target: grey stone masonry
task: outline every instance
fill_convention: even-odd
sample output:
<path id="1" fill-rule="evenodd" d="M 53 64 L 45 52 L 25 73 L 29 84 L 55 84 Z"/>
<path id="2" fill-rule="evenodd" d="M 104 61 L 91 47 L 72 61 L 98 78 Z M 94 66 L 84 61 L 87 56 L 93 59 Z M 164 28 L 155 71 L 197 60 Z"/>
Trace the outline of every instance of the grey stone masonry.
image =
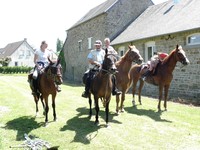
<path id="1" fill-rule="evenodd" d="M 173 79 L 170 86 L 168 98 L 171 99 L 177 98 L 184 99 L 188 100 L 192 102 L 200 102 L 200 44 L 194 45 L 187 45 L 187 36 L 191 35 L 195 33 L 199 33 L 200 35 L 200 29 L 195 29 L 197 30 L 194 30 L 172 34 L 170 35 L 175 38 L 167 40 L 166 39 L 166 35 L 150 38 L 143 40 L 133 41 L 129 43 L 119 44 L 121 45 L 115 45 L 115 49 L 117 49 L 122 46 L 126 46 L 130 44 L 134 44 L 140 51 L 141 54 L 144 58 L 144 55 L 145 43 L 149 41 L 155 41 L 156 50 L 168 53 L 175 48 L 176 44 L 177 44 L 181 45 L 186 53 L 187 58 L 189 59 L 190 63 L 189 65 L 183 67 L 183 65 L 179 62 L 177 62 L 177 64 L 173 72 Z M 142 95 L 154 97 L 158 98 L 158 87 L 145 83 L 145 84 L 142 91 Z"/>
<path id="2" fill-rule="evenodd" d="M 135 20 L 147 7 L 153 4 L 151 0 L 119 0 L 113 1 L 114 3 L 107 9 L 102 11 L 102 13 L 96 15 L 96 16 L 78 24 L 76 24 L 71 28 L 67 30 L 67 36 L 66 40 L 64 44 L 64 53 L 66 64 L 66 71 L 64 75 L 65 79 L 76 82 L 82 82 L 82 77 L 88 66 L 87 56 L 91 49 L 88 49 L 88 38 L 92 38 L 92 50 L 95 40 L 100 39 L 103 43 L 104 38 L 108 37 L 112 40 L 114 38 L 120 33 L 129 25 L 131 21 Z M 103 4 L 96 8 L 95 8 L 89 12 L 95 13 L 95 9 L 103 9 L 104 5 L 110 4 L 108 0 L 108 2 Z M 79 50 L 80 44 L 82 49 L 81 51 Z M 90 14 L 86 14 L 86 17 L 91 15 Z"/>

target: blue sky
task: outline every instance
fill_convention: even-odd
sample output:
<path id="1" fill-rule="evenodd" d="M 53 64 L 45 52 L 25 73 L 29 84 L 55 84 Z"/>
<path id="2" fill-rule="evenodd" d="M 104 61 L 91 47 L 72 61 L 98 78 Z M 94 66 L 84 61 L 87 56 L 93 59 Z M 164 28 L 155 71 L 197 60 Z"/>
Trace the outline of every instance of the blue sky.
<path id="1" fill-rule="evenodd" d="M 66 35 L 65 30 L 69 29 L 73 25 L 91 9 L 100 4 L 106 0 L 74 0 L 69 2 L 68 0 L 1 0 L 0 3 L 1 8 L 0 9 L 1 26 L 0 27 L 0 48 L 4 47 L 9 43 L 20 41 L 26 38 L 29 44 L 35 48 L 39 48 L 41 41 L 45 40 L 49 43 L 49 48 L 55 50 L 56 48 L 56 42 L 57 38 L 61 39 L 64 43 Z M 156 4 L 163 2 L 167 0 L 151 0 Z"/>

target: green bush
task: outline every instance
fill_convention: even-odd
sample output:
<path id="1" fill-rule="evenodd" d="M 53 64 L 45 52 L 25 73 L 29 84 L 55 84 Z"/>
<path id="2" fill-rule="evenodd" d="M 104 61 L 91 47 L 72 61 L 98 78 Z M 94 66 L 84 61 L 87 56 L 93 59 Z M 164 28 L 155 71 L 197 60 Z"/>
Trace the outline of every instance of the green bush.
<path id="1" fill-rule="evenodd" d="M 0 68 L 0 73 L 7 74 L 9 74 L 14 73 L 12 74 L 17 73 L 26 73 L 31 72 L 29 71 L 33 68 L 32 67 L 18 66 L 11 67 L 5 66 L 1 67 Z"/>

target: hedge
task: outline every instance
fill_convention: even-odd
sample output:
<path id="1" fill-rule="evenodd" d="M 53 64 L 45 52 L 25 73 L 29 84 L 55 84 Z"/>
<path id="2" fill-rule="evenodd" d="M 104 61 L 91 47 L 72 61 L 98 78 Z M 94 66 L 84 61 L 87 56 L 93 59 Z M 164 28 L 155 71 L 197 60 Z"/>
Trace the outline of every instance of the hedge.
<path id="1" fill-rule="evenodd" d="M 17 73 L 28 73 L 34 68 L 30 67 L 18 66 L 9 67 L 7 66 L 2 66 L 4 67 L 0 67 L 0 73 L 7 74 L 9 74 L 14 73 L 12 74 Z"/>

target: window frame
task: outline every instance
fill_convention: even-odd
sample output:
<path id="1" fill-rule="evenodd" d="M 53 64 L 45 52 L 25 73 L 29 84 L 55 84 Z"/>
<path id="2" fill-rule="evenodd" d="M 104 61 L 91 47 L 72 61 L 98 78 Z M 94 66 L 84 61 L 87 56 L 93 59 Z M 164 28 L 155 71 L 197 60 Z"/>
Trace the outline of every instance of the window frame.
<path id="1" fill-rule="evenodd" d="M 91 50 L 92 48 L 92 41 L 93 37 L 89 37 L 88 40 L 88 50 Z"/>
<path id="2" fill-rule="evenodd" d="M 186 44 L 190 46 L 191 45 L 199 45 L 200 43 L 200 33 L 193 33 L 195 34 L 191 34 L 187 36 L 186 40 Z M 198 36 L 199 38 L 199 42 L 195 43 L 193 43 L 189 42 L 189 38 L 194 37 L 194 36 Z"/>
<path id="3" fill-rule="evenodd" d="M 82 44 L 82 40 L 79 40 L 78 43 L 78 50 L 79 52 L 83 51 Z"/>
<path id="4" fill-rule="evenodd" d="M 148 41 L 150 42 L 146 42 L 145 45 L 145 50 L 144 55 L 145 61 L 148 61 L 154 54 L 154 52 L 157 52 L 155 44 L 155 41 Z M 147 48 L 152 48 L 151 56 L 148 58 L 149 54 L 148 50 L 150 50 Z"/>
<path id="5" fill-rule="evenodd" d="M 118 48 L 120 58 L 121 57 L 125 54 L 125 46 L 122 46 Z M 122 56 L 121 54 L 122 52 Z"/>

